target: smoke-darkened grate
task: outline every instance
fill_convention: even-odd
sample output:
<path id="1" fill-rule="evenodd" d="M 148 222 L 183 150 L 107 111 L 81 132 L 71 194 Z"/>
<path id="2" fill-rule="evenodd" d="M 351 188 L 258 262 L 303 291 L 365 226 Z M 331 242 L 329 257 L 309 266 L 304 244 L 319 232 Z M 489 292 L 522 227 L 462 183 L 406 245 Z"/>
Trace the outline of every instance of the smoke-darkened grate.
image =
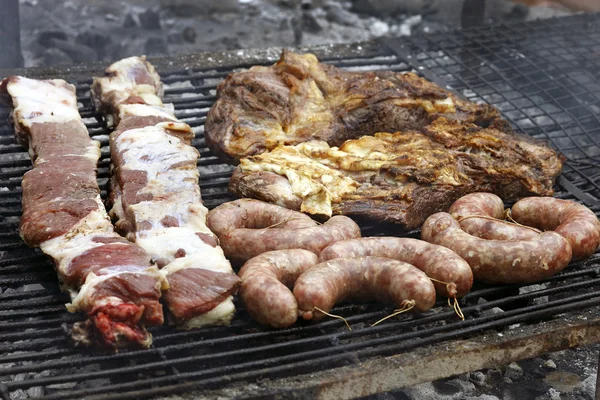
<path id="1" fill-rule="evenodd" d="M 422 316 L 404 315 L 372 328 L 368 326 L 391 311 L 376 304 L 339 306 L 332 311 L 345 317 L 354 329 L 349 332 L 339 320 L 327 320 L 314 324 L 300 322 L 294 327 L 279 331 L 263 329 L 248 318 L 241 306 L 230 327 L 181 332 L 164 326 L 152 330 L 156 342 L 151 349 L 108 355 L 71 347 L 65 328 L 81 318 L 65 311 L 66 296 L 60 294 L 53 267 L 39 253 L 26 247 L 18 236 L 22 174 L 30 168 L 29 156 L 14 140 L 7 108 L 0 108 L 0 352 L 1 398 L 14 399 L 45 396 L 50 399 L 83 398 L 135 398 L 193 390 L 222 389 L 241 381 L 247 384 L 355 364 L 377 356 L 387 356 L 446 341 L 468 338 L 487 330 L 506 331 L 518 324 L 532 324 L 564 314 L 580 312 L 600 304 L 600 254 L 573 265 L 561 274 L 533 285 L 493 287 L 477 286 L 461 303 L 466 320 L 461 322 L 443 302 Z M 487 27 L 441 35 L 420 36 L 351 46 L 336 46 L 314 49 L 322 60 L 355 70 L 386 69 L 401 71 L 413 69 L 434 80 L 447 83 L 456 92 L 473 101 L 486 101 L 498 107 L 515 128 L 548 142 L 570 159 L 556 188 L 556 197 L 583 201 L 595 211 L 600 212 L 600 125 L 599 118 L 600 17 L 579 16 L 498 27 Z M 220 163 L 204 146 L 203 123 L 215 96 L 216 84 L 233 70 L 259 63 L 272 64 L 277 51 L 222 53 L 220 63 L 212 63 L 210 67 L 185 68 L 174 62 L 155 62 L 167 86 L 164 100 L 175 104 L 177 117 L 190 124 L 198 134 L 194 144 L 202 154 L 199 165 L 203 198 L 209 209 L 232 198 L 226 191 L 232 167 Z M 89 97 L 90 78 L 73 77 L 71 81 L 77 84 L 81 112 L 93 137 L 104 145 L 98 176 L 102 188 L 106 187 L 109 160 L 107 129 L 94 119 Z M 390 227 L 365 226 L 363 235 L 390 234 Z M 30 71 L 29 76 L 48 76 L 40 71 Z M 406 234 L 417 238 L 418 231 Z"/>

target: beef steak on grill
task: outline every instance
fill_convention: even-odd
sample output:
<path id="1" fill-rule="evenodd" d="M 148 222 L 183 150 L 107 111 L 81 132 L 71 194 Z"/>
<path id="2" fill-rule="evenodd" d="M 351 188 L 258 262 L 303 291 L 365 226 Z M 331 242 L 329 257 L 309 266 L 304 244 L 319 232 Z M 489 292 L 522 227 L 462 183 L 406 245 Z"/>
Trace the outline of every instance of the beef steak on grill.
<path id="1" fill-rule="evenodd" d="M 365 217 L 374 220 L 398 223 L 410 229 L 419 227 L 429 215 L 446 209 L 459 197 L 472 192 L 493 192 L 507 201 L 530 195 L 552 195 L 554 180 L 560 173 L 564 160 L 547 146 L 528 137 L 512 133 L 503 120 L 497 120 L 486 128 L 462 121 L 451 120 L 441 117 L 419 132 L 378 133 L 345 142 L 339 148 L 330 146 L 324 141 L 309 141 L 293 146 L 279 146 L 268 152 L 241 159 L 230 181 L 230 190 L 239 196 L 255 198 L 312 214 L 329 216 L 336 214 Z"/>
<path id="2" fill-rule="evenodd" d="M 469 122 L 481 126 L 486 126 L 494 119 L 499 117 L 498 111 L 489 105 L 472 103 L 464 100 L 413 73 L 398 73 L 390 71 L 352 72 L 321 63 L 311 54 L 297 54 L 284 51 L 279 61 L 271 67 L 254 66 L 247 70 L 229 75 L 217 88 L 218 98 L 208 114 L 205 126 L 206 143 L 211 150 L 222 159 L 234 164 L 238 163 L 239 159 L 273 149 L 280 144 L 293 145 L 309 140 L 325 140 L 329 145 L 338 146 L 346 140 L 381 132 L 394 132 L 399 130 L 420 129 L 441 116 L 451 119 Z"/>

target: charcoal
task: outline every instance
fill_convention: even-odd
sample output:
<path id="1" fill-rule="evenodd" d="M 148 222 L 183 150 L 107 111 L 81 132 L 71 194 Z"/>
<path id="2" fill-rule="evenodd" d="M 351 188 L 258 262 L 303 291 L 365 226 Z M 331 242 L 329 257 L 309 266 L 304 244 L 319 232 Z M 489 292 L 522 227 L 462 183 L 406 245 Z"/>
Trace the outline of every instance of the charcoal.
<path id="1" fill-rule="evenodd" d="M 448 383 L 446 384 L 454 386 L 460 389 L 461 392 L 465 395 L 472 395 L 475 393 L 476 389 L 475 385 L 471 382 L 467 380 L 459 379 L 453 379 L 446 382 Z"/>
<path id="2" fill-rule="evenodd" d="M 85 31 L 77 35 L 76 42 L 95 49 L 99 49 L 103 48 L 108 45 L 112 41 L 109 35 L 108 35 L 93 31 Z"/>
<path id="3" fill-rule="evenodd" d="M 97 60 L 97 53 L 91 48 L 83 44 L 77 43 L 72 43 L 68 41 L 64 40 L 56 39 L 52 39 L 52 44 L 57 48 L 69 55 L 73 61 L 78 62 L 89 62 Z"/>
<path id="4" fill-rule="evenodd" d="M 523 370 L 520 365 L 514 362 L 506 366 L 505 377 L 512 379 L 513 381 L 516 380 L 520 379 L 523 375 Z"/>
<path id="5" fill-rule="evenodd" d="M 327 10 L 327 18 L 329 21 L 349 26 L 353 26 L 357 25 L 360 19 L 358 15 L 346 10 L 338 3 L 331 2 Z"/>
<path id="6" fill-rule="evenodd" d="M 321 16 L 317 13 L 313 11 L 303 12 L 302 23 L 302 28 L 308 32 L 316 33 L 320 32 L 326 28 L 327 24 L 326 20 Z"/>
<path id="7" fill-rule="evenodd" d="M 43 51 L 42 58 L 45 64 L 50 65 L 69 65 L 73 63 L 72 58 L 65 52 L 59 49 L 55 48 L 48 48 Z"/>
<path id="8" fill-rule="evenodd" d="M 184 28 L 182 33 L 184 41 L 191 43 L 195 43 L 197 35 L 197 34 L 196 30 L 192 27 L 189 26 Z"/>
<path id="9" fill-rule="evenodd" d="M 135 17 L 134 17 L 132 13 L 127 13 L 124 20 L 123 25 L 124 28 L 135 28 L 139 26 L 139 24 Z"/>
<path id="10" fill-rule="evenodd" d="M 68 35 L 63 31 L 57 30 L 52 31 L 43 31 L 39 33 L 37 41 L 40 45 L 48 47 L 49 46 L 53 46 L 53 39 L 57 39 L 65 41 L 68 40 Z"/>
<path id="11" fill-rule="evenodd" d="M 32 387 L 28 389 L 27 388 L 27 392 L 28 396 L 33 397 L 40 397 L 44 395 L 44 390 L 42 387 L 36 386 L 37 387 Z"/>
<path id="12" fill-rule="evenodd" d="M 486 376 L 483 372 L 479 371 L 478 371 L 471 374 L 471 381 L 477 385 L 481 386 L 485 384 L 486 380 Z"/>
<path id="13" fill-rule="evenodd" d="M 138 15 L 141 27 L 145 29 L 152 30 L 160 30 L 161 28 L 160 16 L 157 10 L 152 9 L 148 9 Z"/>
<path id="14" fill-rule="evenodd" d="M 144 48 L 145 53 L 149 55 L 153 55 L 157 56 L 164 55 L 168 54 L 168 47 L 167 43 L 164 38 L 160 37 L 152 37 L 147 39 Z"/>

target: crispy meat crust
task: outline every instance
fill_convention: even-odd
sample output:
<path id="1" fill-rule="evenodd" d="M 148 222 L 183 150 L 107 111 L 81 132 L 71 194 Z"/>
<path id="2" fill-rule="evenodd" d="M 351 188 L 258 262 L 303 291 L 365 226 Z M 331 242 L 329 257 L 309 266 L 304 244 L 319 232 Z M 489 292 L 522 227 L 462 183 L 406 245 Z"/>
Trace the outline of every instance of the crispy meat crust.
<path id="1" fill-rule="evenodd" d="M 389 71 L 363 72 L 351 72 L 318 62 L 317 58 L 311 54 L 302 55 L 284 51 L 279 61 L 271 67 L 255 66 L 247 70 L 229 75 L 217 88 L 218 99 L 209 112 L 205 126 L 207 146 L 222 159 L 235 164 L 242 158 L 270 150 L 280 144 L 292 145 L 309 140 L 325 140 L 329 145 L 338 146 L 346 140 L 378 132 L 391 132 L 410 129 L 421 129 L 440 116 L 485 126 L 500 115 L 498 111 L 489 105 L 480 105 L 465 101 L 432 83 L 412 73 L 397 73 Z"/>
<path id="2" fill-rule="evenodd" d="M 269 152 L 243 159 L 236 169 L 230 182 L 230 191 L 242 197 L 250 197 L 276 203 L 312 214 L 339 214 L 364 217 L 374 220 L 398 223 L 409 229 L 419 227 L 430 214 L 447 209 L 457 198 L 472 192 L 492 192 L 509 201 L 530 195 L 552 195 L 555 178 L 559 176 L 564 160 L 547 146 L 530 138 L 498 130 L 495 125 L 485 128 L 472 124 L 439 118 L 421 132 L 379 133 L 346 142 L 338 148 L 329 146 L 321 141 L 306 142 L 295 146 L 281 146 Z"/>

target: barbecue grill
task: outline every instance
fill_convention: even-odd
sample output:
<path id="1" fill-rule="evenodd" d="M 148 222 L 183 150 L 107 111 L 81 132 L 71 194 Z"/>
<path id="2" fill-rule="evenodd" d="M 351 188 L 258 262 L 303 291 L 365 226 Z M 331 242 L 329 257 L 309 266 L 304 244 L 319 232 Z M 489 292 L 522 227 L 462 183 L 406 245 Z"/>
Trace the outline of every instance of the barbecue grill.
<path id="1" fill-rule="evenodd" d="M 0 108 L 0 374 L 0 398 L 44 397 L 48 399 L 84 398 L 89 399 L 141 398 L 193 391 L 195 397 L 288 397 L 349 398 L 373 394 L 535 356 L 551 351 L 600 342 L 600 253 L 573 265 L 558 275 L 532 285 L 476 286 L 460 303 L 466 319 L 462 322 L 442 300 L 433 310 L 421 316 L 405 314 L 370 328 L 370 324 L 389 314 L 392 309 L 374 304 L 338 306 L 331 312 L 346 317 L 353 330 L 334 318 L 315 323 L 300 322 L 285 331 L 262 328 L 249 318 L 240 304 L 231 326 L 185 331 L 167 327 L 150 328 L 155 339 L 152 348 L 107 355 L 96 350 L 75 348 L 69 341 L 66 327 L 83 318 L 65 311 L 66 296 L 60 293 L 54 269 L 41 253 L 27 247 L 18 236 L 22 176 L 31 166 L 27 153 L 14 141 L 8 108 Z M 547 142 L 569 158 L 555 188 L 557 197 L 581 202 L 599 214 L 600 202 L 600 14 L 578 16 L 396 39 L 389 38 L 357 44 L 295 49 L 313 52 L 320 60 L 354 70 L 387 69 L 397 71 L 413 70 L 473 101 L 485 101 L 495 105 L 516 129 Z M 233 167 L 223 164 L 206 149 L 202 133 L 206 114 L 215 98 L 215 86 L 232 71 L 258 64 L 269 65 L 280 56 L 280 48 L 213 53 L 151 60 L 166 83 L 165 103 L 173 102 L 177 118 L 191 125 L 198 135 L 193 143 L 200 151 L 201 192 L 207 208 L 234 199 L 226 190 Z M 99 168 L 99 182 L 105 197 L 109 162 L 108 129 L 94 118 L 88 90 L 93 76 L 100 74 L 105 65 L 96 63 L 65 68 L 0 70 L 0 76 L 19 74 L 39 78 L 63 77 L 77 86 L 81 113 L 92 136 L 103 144 Z M 390 234 L 418 237 L 419 231 L 400 232 L 397 227 L 364 223 L 363 236 Z"/>

